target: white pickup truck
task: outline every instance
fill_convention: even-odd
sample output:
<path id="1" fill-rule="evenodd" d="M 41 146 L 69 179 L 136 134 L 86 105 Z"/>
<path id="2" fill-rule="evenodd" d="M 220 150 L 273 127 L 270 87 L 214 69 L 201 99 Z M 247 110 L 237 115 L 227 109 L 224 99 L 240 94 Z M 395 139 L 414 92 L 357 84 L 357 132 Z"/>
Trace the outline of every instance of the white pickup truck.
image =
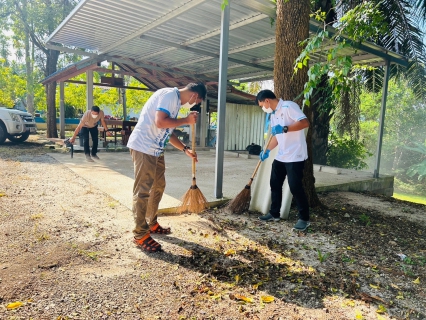
<path id="1" fill-rule="evenodd" d="M 26 141 L 31 133 L 36 133 L 37 129 L 35 121 L 33 116 L 29 113 L 14 109 L 10 109 L 2 107 L 0 107 L 0 144 L 3 144 L 6 138 L 13 142 L 18 143 Z"/>

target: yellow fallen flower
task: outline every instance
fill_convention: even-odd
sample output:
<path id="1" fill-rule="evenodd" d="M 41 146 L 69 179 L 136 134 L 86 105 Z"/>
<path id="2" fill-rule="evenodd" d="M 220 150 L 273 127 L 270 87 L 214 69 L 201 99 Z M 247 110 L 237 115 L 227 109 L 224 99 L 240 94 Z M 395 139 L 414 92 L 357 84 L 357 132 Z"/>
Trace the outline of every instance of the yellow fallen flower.
<path id="1" fill-rule="evenodd" d="M 17 302 L 10 303 L 5 307 L 8 309 L 15 309 L 20 307 L 24 304 L 23 303 L 19 301 L 15 301 Z"/>
<path id="2" fill-rule="evenodd" d="M 261 296 L 261 301 L 265 303 L 269 303 L 273 302 L 275 298 L 272 296 Z"/>

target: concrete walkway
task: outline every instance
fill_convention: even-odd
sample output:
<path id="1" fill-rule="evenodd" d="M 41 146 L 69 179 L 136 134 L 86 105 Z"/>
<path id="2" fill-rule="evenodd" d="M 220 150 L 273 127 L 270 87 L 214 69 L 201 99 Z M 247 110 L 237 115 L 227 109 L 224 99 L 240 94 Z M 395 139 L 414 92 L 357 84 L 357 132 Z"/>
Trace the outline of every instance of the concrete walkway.
<path id="1" fill-rule="evenodd" d="M 83 153 L 75 153 L 72 159 L 69 154 L 59 153 L 51 153 L 50 155 L 96 187 L 109 195 L 127 207 L 131 209 L 132 205 L 133 175 L 133 164 L 129 152 L 99 152 L 100 161 L 92 162 L 87 162 Z M 249 158 L 232 152 L 225 152 L 223 186 L 224 199 L 218 199 L 214 198 L 215 180 L 215 150 L 197 152 L 199 161 L 197 165 L 197 184 L 200 189 L 211 205 L 219 205 L 218 200 L 224 200 L 232 198 L 242 190 L 249 180 L 258 161 L 258 157 Z M 393 177 L 385 177 L 381 179 L 373 179 L 370 172 L 339 169 L 315 166 L 316 187 L 318 191 L 331 191 L 335 190 L 356 191 L 367 191 L 373 187 L 378 190 L 393 187 Z M 177 151 L 166 151 L 165 157 L 166 165 L 166 190 L 160 205 L 159 212 L 166 213 L 171 213 L 175 212 L 174 208 L 180 205 L 180 199 L 189 188 L 191 184 L 191 159 L 181 152 Z"/>

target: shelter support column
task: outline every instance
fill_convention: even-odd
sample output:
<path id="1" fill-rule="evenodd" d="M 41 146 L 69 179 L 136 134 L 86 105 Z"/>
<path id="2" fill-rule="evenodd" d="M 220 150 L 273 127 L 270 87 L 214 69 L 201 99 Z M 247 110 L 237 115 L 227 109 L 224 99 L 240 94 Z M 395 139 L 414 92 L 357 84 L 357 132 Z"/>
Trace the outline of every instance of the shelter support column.
<path id="1" fill-rule="evenodd" d="M 87 80 L 86 81 L 86 111 L 90 110 L 93 105 L 93 72 L 92 70 L 88 70 L 87 72 L 86 70 L 86 76 Z"/>
<path id="2" fill-rule="evenodd" d="M 199 132 L 200 142 L 199 147 L 206 147 L 206 143 L 207 131 L 208 128 L 207 123 L 208 119 L 207 114 L 207 98 L 203 103 L 201 110 L 200 121 L 200 134 Z"/>
<path id="3" fill-rule="evenodd" d="M 65 139 L 65 112 L 64 93 L 64 82 L 61 81 L 59 84 L 60 88 L 60 137 L 61 139 Z"/>
<path id="4" fill-rule="evenodd" d="M 200 147 L 201 145 L 201 125 L 202 121 L 201 116 L 203 112 L 203 109 L 201 105 L 201 109 L 200 113 L 197 118 L 196 127 L 196 143 L 197 147 Z"/>
<path id="5" fill-rule="evenodd" d="M 215 197 L 218 199 L 223 197 L 223 193 L 222 189 L 223 183 L 223 172 L 224 150 L 225 126 L 227 79 L 228 59 L 229 37 L 230 9 L 231 1 L 229 0 L 227 6 L 222 10 L 221 17 L 220 55 L 219 64 L 218 104 L 217 108 L 218 110 L 216 154 L 215 173 Z"/>
<path id="6" fill-rule="evenodd" d="M 127 114 L 126 97 L 126 90 L 123 88 L 120 89 L 122 96 L 123 113 L 123 121 L 126 121 L 127 119 Z"/>
<path id="7" fill-rule="evenodd" d="M 390 60 L 386 60 L 385 71 L 383 83 L 383 88 L 381 104 L 380 120 L 378 134 L 378 139 L 376 155 L 376 159 L 374 172 L 373 177 L 375 178 L 379 178 L 379 174 L 381 155 L 382 144 L 384 128 L 385 115 L 386 111 L 386 104 L 387 100 L 388 86 L 390 71 Z"/>

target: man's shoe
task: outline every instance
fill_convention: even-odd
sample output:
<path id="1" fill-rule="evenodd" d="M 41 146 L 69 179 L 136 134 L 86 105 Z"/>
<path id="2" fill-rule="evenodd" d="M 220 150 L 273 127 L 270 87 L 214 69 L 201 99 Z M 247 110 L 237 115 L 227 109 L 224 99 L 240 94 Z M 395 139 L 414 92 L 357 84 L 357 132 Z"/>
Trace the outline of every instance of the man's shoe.
<path id="1" fill-rule="evenodd" d="M 264 215 L 257 218 L 261 221 L 273 221 L 277 222 L 281 220 L 280 219 L 278 216 L 278 218 L 274 217 L 269 213 L 268 213 Z"/>
<path id="2" fill-rule="evenodd" d="M 293 228 L 294 230 L 299 231 L 304 231 L 310 226 L 310 222 L 308 221 L 301 220 L 299 219 Z"/>
<path id="3" fill-rule="evenodd" d="M 89 162 L 94 162 L 94 160 L 89 156 L 91 155 L 86 155 L 86 161 Z"/>
<path id="4" fill-rule="evenodd" d="M 92 159 L 100 160 L 100 158 L 96 155 L 92 155 Z"/>

